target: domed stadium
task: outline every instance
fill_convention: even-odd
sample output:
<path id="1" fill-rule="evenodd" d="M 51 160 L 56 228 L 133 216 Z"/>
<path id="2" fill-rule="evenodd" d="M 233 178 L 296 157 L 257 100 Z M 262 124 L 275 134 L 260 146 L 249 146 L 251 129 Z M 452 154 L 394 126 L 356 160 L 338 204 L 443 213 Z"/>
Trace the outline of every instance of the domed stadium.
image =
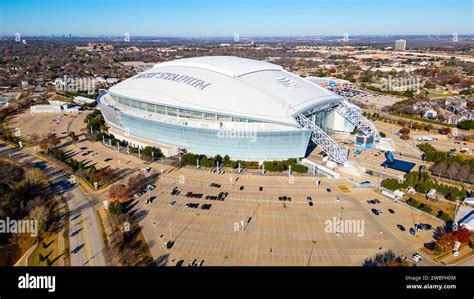
<path id="1" fill-rule="evenodd" d="M 284 70 L 281 66 L 266 62 L 229 56 L 208 56 L 182 59 L 157 64 L 152 68 L 136 75 L 113 86 L 99 97 L 99 106 L 114 137 L 137 147 L 151 146 L 160 147 L 165 155 L 172 155 L 182 151 L 211 156 L 226 155 L 233 159 L 262 161 L 305 157 L 311 142 L 315 144 L 333 161 L 342 164 L 347 160 L 347 151 L 336 143 L 330 136 L 336 132 L 350 132 L 356 127 L 365 134 L 374 136 L 376 141 L 381 138 L 374 125 L 360 114 L 360 109 L 337 95 L 308 80 Z"/>

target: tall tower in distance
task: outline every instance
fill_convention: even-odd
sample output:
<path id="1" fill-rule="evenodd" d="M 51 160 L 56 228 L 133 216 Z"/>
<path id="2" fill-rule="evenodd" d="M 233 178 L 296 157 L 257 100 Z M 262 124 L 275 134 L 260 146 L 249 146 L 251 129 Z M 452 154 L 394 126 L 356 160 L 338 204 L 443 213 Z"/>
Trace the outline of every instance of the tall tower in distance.
<path id="1" fill-rule="evenodd" d="M 405 51 L 406 47 L 406 40 L 405 40 L 399 39 L 401 40 L 396 40 L 394 50 L 397 51 Z"/>

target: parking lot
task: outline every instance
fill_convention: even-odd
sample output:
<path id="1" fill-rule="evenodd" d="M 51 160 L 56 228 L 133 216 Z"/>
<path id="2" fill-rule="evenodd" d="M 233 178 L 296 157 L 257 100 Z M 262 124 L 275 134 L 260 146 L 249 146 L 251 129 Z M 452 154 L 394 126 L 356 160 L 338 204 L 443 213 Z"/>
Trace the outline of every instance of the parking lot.
<path id="1" fill-rule="evenodd" d="M 9 129 L 13 131 L 18 127 L 22 137 L 28 139 L 34 134 L 38 134 L 40 138 L 45 137 L 48 133 L 55 134 L 61 143 L 61 149 L 69 156 L 83 163 L 87 166 L 94 165 L 98 169 L 105 167 L 111 167 L 115 169 L 137 169 L 144 166 L 144 161 L 143 161 L 134 156 L 118 152 L 116 147 L 108 148 L 107 141 L 105 146 L 100 142 L 90 142 L 84 135 L 85 126 L 84 119 L 91 111 L 85 111 L 78 115 L 57 113 L 34 113 L 26 112 L 13 117 L 9 122 Z M 72 143 L 68 132 L 74 132 L 79 139 L 76 143 Z M 169 167 L 163 165 L 163 171 L 167 171 Z"/>
<path id="2" fill-rule="evenodd" d="M 163 173 L 155 183 L 156 189 L 143 193 L 134 209 L 153 257 L 167 265 L 188 264 L 192 263 L 205 265 L 361 265 L 364 259 L 391 248 L 397 254 L 409 256 L 431 239 L 431 231 L 421 231 L 415 237 L 409 235 L 408 231 L 415 221 L 437 226 L 435 221 L 414 215 L 410 209 L 395 203 L 367 188 L 355 188 L 355 184 L 348 180 L 331 180 L 319 177 L 301 177 L 242 175 L 232 173 L 218 174 L 190 168 L 177 169 L 154 162 L 152 173 Z M 63 150 L 75 153 L 74 158 L 99 168 L 109 166 L 134 170 L 144 166 L 144 162 L 136 158 L 105 147 L 100 143 L 89 142 L 81 135 L 85 113 L 78 116 L 40 115 L 26 113 L 16 117 L 9 122 L 10 128 L 20 127 L 22 136 L 48 131 L 55 133 L 64 141 L 69 139 L 64 132 L 73 131 L 79 136 L 79 142 L 65 146 Z M 363 226 L 363 232 L 343 232 L 333 228 L 345 221 L 354 221 Z M 365 201 L 372 198 L 379 198 L 381 202 L 377 206 L 383 213 L 377 216 L 370 211 L 374 207 Z M 206 196 L 219 197 L 219 193 L 228 193 L 224 200 L 206 199 Z M 202 198 L 186 197 L 187 192 L 202 193 Z M 407 230 L 403 232 L 397 228 L 397 224 L 403 225 Z M 85 152 L 93 151 L 95 155 L 81 155 Z M 179 194 L 170 194 L 176 186 Z M 394 209 L 395 215 L 388 212 L 389 208 Z M 307 197 L 311 197 L 313 205 L 309 204 Z M 203 204 L 211 205 L 206 209 L 202 209 Z M 101 200 L 108 196 L 103 192 Z M 221 186 L 210 186 L 210 182 Z M 173 244 L 167 248 L 169 240 Z"/>
<path id="3" fill-rule="evenodd" d="M 230 183 L 231 175 L 209 174 L 203 171 L 181 169 L 162 176 L 156 183 L 156 189 L 143 195 L 136 207 L 145 237 L 155 259 L 166 257 L 168 265 L 173 265 L 182 260 L 183 266 L 195 261 L 208 265 L 361 265 L 364 259 L 391 248 L 397 254 L 409 256 L 431 238 L 432 231 L 421 231 L 412 237 L 407 231 L 416 221 L 437 226 L 436 222 L 375 193 L 372 189 L 360 188 L 342 192 L 339 186 L 344 185 L 344 181 L 323 181 L 319 190 L 314 182 L 320 178 L 297 178 L 293 184 L 285 183 L 283 177 L 242 176 L 237 182 Z M 328 231 L 328 224 L 340 223 L 345 221 L 357 221 L 363 224 L 363 233 Z M 381 202 L 375 206 L 383 213 L 377 216 L 370 211 L 374 206 L 367 203 L 369 198 L 378 198 Z M 205 195 L 217 195 L 221 192 L 230 193 L 223 201 L 205 199 Z M 186 192 L 203 193 L 202 198 L 187 197 Z M 187 203 L 198 203 L 198 208 L 186 207 Z M 291 196 L 291 201 L 278 200 L 282 196 Z M 210 182 L 222 184 L 220 188 L 209 186 Z M 203 204 L 212 204 L 208 210 L 201 209 Z M 174 242 L 169 250 L 165 245 L 169 240 Z M 407 230 L 402 232 L 396 225 L 402 224 Z M 308 204 L 307 196 L 312 197 L 313 207 Z M 148 198 L 154 199 L 150 204 L 145 204 Z M 395 214 L 387 212 L 390 207 Z"/>

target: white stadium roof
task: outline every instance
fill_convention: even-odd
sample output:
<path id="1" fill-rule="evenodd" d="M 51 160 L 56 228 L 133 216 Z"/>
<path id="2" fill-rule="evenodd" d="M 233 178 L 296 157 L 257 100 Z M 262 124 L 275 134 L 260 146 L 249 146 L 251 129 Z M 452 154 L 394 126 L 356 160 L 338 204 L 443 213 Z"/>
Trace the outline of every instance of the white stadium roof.
<path id="1" fill-rule="evenodd" d="M 146 102 L 179 108 L 251 118 L 267 122 L 298 126 L 293 116 L 298 113 L 314 106 L 328 104 L 337 104 L 341 98 L 316 84 L 283 70 L 280 66 L 266 62 L 229 56 L 209 56 L 183 59 L 157 64 L 151 69 L 130 78 L 108 89 L 112 95 L 122 96 Z"/>

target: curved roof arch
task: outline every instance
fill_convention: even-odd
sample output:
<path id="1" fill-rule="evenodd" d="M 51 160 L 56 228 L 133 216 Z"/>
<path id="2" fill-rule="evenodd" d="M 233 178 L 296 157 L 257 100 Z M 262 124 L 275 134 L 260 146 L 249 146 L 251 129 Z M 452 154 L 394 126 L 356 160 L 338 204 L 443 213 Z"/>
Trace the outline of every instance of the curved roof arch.
<path id="1" fill-rule="evenodd" d="M 292 126 L 300 126 L 293 116 L 305 110 L 320 105 L 337 105 L 342 99 L 338 96 L 314 83 L 286 71 L 280 66 L 271 63 L 242 58 L 226 56 L 208 56 L 202 57 L 181 59 L 157 64 L 151 69 L 136 75 L 113 86 L 109 90 L 111 94 L 168 106 L 214 113 L 234 115 L 256 119 L 266 122 L 284 124 Z"/>

